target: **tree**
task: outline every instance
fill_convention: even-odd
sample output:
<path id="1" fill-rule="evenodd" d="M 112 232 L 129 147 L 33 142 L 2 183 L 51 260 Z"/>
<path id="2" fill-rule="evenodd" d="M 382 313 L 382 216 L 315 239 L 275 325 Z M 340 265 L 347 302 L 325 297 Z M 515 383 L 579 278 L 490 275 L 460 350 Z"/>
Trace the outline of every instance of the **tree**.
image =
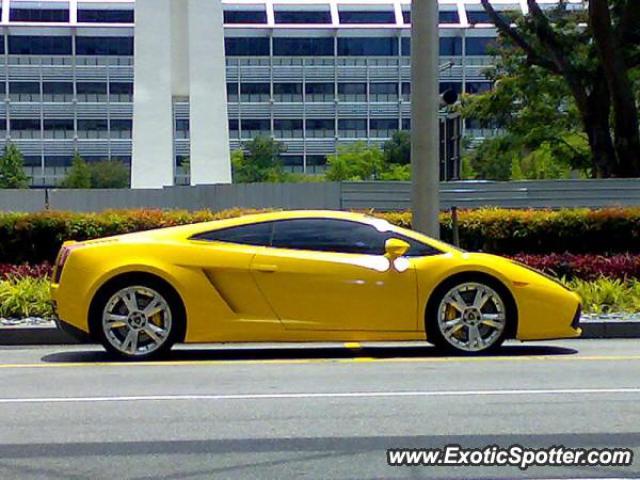
<path id="1" fill-rule="evenodd" d="M 480 1 L 499 31 L 503 47 L 511 49 L 510 61 L 535 71 L 537 75 L 555 80 L 561 79 L 563 88 L 568 92 L 571 100 L 567 108 L 574 108 L 587 139 L 591 155 L 592 175 L 598 177 L 640 175 L 640 160 L 638 156 L 638 133 L 637 112 L 631 91 L 631 69 L 638 66 L 640 58 L 637 47 L 638 33 L 635 29 L 640 19 L 634 0 L 599 0 L 589 2 L 589 13 L 568 8 L 565 1 L 544 13 L 535 0 L 527 0 L 529 13 L 512 24 L 512 19 L 499 15 L 487 0 Z M 615 145 L 612 138 L 610 118 L 613 106 Z M 604 16 L 603 9 L 610 14 Z"/>
<path id="2" fill-rule="evenodd" d="M 336 181 L 375 180 L 378 175 L 384 170 L 385 162 L 383 152 L 376 146 L 370 147 L 364 142 L 360 141 L 352 144 L 340 146 L 338 148 L 337 154 L 328 156 L 327 161 L 328 168 L 325 174 L 328 181 Z"/>
<path id="3" fill-rule="evenodd" d="M 115 160 L 105 160 L 89 164 L 89 167 L 91 175 L 91 188 L 112 188 L 117 189 L 124 188 L 128 188 L 130 184 L 130 176 L 128 168 L 122 162 Z"/>
<path id="4" fill-rule="evenodd" d="M 383 150 L 386 163 L 392 164 L 407 165 L 411 163 L 411 137 L 409 132 L 402 130 L 393 133 L 392 137 L 383 145 Z"/>
<path id="5" fill-rule="evenodd" d="M 243 144 L 243 150 L 237 150 L 233 152 L 231 158 L 233 170 L 233 179 L 235 183 L 277 182 L 286 180 L 286 176 L 282 168 L 280 156 L 285 150 L 284 145 L 270 137 L 266 136 L 259 136 L 254 139 Z"/>
<path id="6" fill-rule="evenodd" d="M 24 160 L 22 154 L 17 146 L 9 142 L 5 145 L 4 154 L 0 159 L 0 188 L 9 189 L 21 189 L 28 188 L 29 184 L 29 178 L 24 171 Z"/>
<path id="7" fill-rule="evenodd" d="M 400 180 L 409 180 L 411 176 L 410 164 L 401 165 L 396 163 L 387 163 L 383 152 L 378 146 L 369 146 L 364 142 L 357 142 L 350 145 L 340 146 L 336 155 L 327 156 L 328 167 L 325 176 L 328 181 L 348 181 L 385 180 L 389 181 Z"/>
<path id="8" fill-rule="evenodd" d="M 91 188 L 92 185 L 91 170 L 88 164 L 80 155 L 77 151 L 74 154 L 72 161 L 72 165 L 60 185 L 61 188 L 80 189 L 86 189 Z"/>

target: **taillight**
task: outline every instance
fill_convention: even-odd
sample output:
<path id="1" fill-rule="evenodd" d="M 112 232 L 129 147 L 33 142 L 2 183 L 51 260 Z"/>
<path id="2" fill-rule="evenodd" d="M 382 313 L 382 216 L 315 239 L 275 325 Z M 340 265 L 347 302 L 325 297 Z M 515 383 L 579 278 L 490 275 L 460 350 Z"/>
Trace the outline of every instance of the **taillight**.
<path id="1" fill-rule="evenodd" d="M 53 283 L 59 283 L 64 266 L 74 248 L 77 248 L 77 245 L 73 244 L 64 244 L 59 253 L 55 264 L 53 278 Z"/>

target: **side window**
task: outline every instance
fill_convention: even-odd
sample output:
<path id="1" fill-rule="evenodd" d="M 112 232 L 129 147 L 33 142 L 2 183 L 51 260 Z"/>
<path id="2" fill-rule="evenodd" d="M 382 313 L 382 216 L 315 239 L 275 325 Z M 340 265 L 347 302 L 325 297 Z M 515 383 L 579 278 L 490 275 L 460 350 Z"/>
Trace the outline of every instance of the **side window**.
<path id="1" fill-rule="evenodd" d="M 346 220 L 324 219 L 297 219 L 275 222 L 272 246 L 278 248 L 372 255 L 384 255 L 386 239 L 398 238 L 410 243 L 410 248 L 406 256 L 415 257 L 435 255 L 441 252 L 430 246 L 395 232 L 380 232 L 374 226 Z"/>
<path id="2" fill-rule="evenodd" d="M 271 238 L 273 226 L 272 222 L 261 223 L 245 225 L 216 230 L 196 235 L 190 238 L 194 240 L 215 241 L 247 245 L 264 246 L 269 246 L 271 242 Z"/>
<path id="3" fill-rule="evenodd" d="M 280 248 L 358 254 L 380 255 L 384 253 L 384 236 L 372 226 L 344 220 L 324 219 L 296 219 L 276 222 L 272 246 Z"/>

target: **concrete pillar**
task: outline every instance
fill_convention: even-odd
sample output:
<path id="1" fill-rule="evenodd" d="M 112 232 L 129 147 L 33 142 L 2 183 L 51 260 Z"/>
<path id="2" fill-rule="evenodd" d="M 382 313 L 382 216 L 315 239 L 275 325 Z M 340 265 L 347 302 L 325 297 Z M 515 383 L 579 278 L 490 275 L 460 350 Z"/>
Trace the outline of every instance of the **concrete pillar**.
<path id="1" fill-rule="evenodd" d="M 173 122 L 171 50 L 172 42 L 171 0 L 138 0 L 135 6 L 136 10 L 135 49 L 133 145 L 132 160 L 132 188 L 156 188 L 174 184 L 173 138 L 174 134 Z"/>
<path id="2" fill-rule="evenodd" d="M 191 184 L 230 183 L 231 175 L 226 97 L 223 14 L 221 0 L 136 0 L 134 120 L 133 135 L 132 188 L 158 188 L 174 184 L 175 166 L 173 102 L 176 97 L 189 98 L 190 106 Z"/>
<path id="3" fill-rule="evenodd" d="M 223 9 L 220 1 L 202 0 L 189 0 L 189 38 L 188 36 L 190 87 L 190 133 L 191 147 L 190 164 L 192 185 L 201 184 L 231 183 L 231 177 L 226 87 L 226 75 L 224 45 Z"/>
<path id="4" fill-rule="evenodd" d="M 439 239 L 439 122 L 438 118 L 439 102 L 439 46 L 438 23 L 438 0 L 412 0 L 412 125 L 412 197 L 413 229 Z"/>

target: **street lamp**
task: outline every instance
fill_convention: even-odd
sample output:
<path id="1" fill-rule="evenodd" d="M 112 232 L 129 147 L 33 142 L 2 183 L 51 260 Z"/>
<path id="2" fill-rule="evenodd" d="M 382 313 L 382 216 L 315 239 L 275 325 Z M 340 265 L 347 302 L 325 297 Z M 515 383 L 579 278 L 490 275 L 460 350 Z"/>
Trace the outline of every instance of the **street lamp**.
<path id="1" fill-rule="evenodd" d="M 411 134 L 412 144 L 411 152 L 412 166 L 412 210 L 413 216 L 412 225 L 413 229 L 439 239 L 439 125 L 438 113 L 440 100 L 439 91 L 439 47 L 438 24 L 438 0 L 412 0 L 411 12 L 412 26 L 411 44 L 412 88 L 412 113 Z"/>

